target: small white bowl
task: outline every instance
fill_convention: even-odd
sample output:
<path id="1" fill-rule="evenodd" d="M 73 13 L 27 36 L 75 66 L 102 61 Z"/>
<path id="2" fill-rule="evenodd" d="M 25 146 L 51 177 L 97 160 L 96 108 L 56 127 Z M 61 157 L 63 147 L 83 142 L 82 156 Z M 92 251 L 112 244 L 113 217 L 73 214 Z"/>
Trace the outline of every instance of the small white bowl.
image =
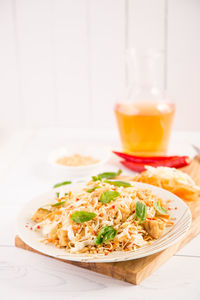
<path id="1" fill-rule="evenodd" d="M 86 178 L 90 176 L 98 174 L 96 173 L 100 171 L 101 171 L 104 164 L 109 160 L 110 154 L 111 153 L 108 147 L 96 146 L 96 147 L 88 145 L 85 148 L 85 145 L 78 144 L 76 145 L 72 145 L 56 149 L 49 154 L 48 159 L 49 164 L 54 168 L 54 172 L 60 177 L 64 177 L 68 176 L 69 179 L 82 178 Z M 56 163 L 57 159 L 66 156 L 71 156 L 75 154 L 79 154 L 85 156 L 90 156 L 98 160 L 98 162 L 90 165 L 84 166 L 67 166 Z"/>

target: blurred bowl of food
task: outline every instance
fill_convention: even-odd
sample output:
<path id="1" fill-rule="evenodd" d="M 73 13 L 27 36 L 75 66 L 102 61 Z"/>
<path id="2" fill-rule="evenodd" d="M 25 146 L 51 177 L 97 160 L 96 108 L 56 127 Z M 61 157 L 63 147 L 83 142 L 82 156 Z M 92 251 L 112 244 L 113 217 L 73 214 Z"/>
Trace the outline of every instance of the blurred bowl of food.
<path id="1" fill-rule="evenodd" d="M 58 176 L 63 177 L 67 177 L 71 179 L 78 178 L 85 178 L 94 175 L 98 172 L 102 170 L 102 168 L 108 161 L 111 153 L 108 147 L 88 145 L 87 146 L 79 144 L 75 145 L 69 145 L 58 148 L 49 153 L 48 162 L 51 166 L 54 173 Z"/>

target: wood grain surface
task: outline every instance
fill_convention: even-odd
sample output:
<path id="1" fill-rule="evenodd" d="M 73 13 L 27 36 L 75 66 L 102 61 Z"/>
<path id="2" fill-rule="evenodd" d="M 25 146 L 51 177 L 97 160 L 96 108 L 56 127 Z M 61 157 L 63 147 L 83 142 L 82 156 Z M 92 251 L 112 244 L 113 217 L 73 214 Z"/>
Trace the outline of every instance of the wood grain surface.
<path id="1" fill-rule="evenodd" d="M 163 264 L 172 256 L 200 232 L 200 199 L 196 199 L 196 201 L 187 203 L 191 210 L 192 216 L 192 223 L 191 227 L 183 239 L 177 243 L 166 249 L 160 252 L 150 256 L 134 260 L 124 262 L 106 263 L 85 263 L 75 262 L 58 259 L 58 260 L 84 268 L 118 279 L 134 284 L 138 284 L 150 275 Z M 200 161 L 198 157 L 195 157 L 192 162 L 189 166 L 182 169 L 182 170 L 190 175 L 196 183 L 198 185 L 200 185 Z M 27 245 L 16 235 L 15 241 L 15 245 L 20 248 L 38 253 L 40 253 Z"/>

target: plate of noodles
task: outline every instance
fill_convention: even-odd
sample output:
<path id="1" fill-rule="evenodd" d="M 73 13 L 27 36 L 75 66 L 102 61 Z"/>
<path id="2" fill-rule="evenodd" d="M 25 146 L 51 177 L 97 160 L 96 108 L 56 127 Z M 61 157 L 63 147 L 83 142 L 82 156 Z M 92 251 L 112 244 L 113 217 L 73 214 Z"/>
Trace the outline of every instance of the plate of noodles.
<path id="1" fill-rule="evenodd" d="M 191 214 L 187 205 L 178 197 L 170 192 L 158 187 L 145 183 L 130 181 L 117 180 L 113 174 L 119 175 L 119 173 L 106 172 L 93 177 L 89 182 L 74 183 L 66 182 L 56 184 L 52 190 L 31 200 L 25 206 L 20 213 L 18 219 L 18 233 L 21 239 L 32 248 L 40 252 L 50 256 L 66 260 L 85 262 L 115 262 L 135 259 L 147 256 L 161 251 L 180 240 L 185 235 L 191 224 Z"/>

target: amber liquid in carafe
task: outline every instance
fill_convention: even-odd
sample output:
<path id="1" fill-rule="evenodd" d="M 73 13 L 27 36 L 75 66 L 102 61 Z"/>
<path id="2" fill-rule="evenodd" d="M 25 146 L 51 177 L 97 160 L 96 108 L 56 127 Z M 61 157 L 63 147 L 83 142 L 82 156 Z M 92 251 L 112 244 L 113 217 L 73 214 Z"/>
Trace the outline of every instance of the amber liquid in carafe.
<path id="1" fill-rule="evenodd" d="M 172 123 L 175 111 L 174 103 L 158 102 L 141 102 L 125 103 L 120 103 L 116 104 L 115 108 L 115 112 L 120 136 L 123 149 L 124 152 L 131 153 L 137 155 L 149 156 L 150 155 L 162 155 L 166 154 L 167 149 L 171 130 Z"/>

